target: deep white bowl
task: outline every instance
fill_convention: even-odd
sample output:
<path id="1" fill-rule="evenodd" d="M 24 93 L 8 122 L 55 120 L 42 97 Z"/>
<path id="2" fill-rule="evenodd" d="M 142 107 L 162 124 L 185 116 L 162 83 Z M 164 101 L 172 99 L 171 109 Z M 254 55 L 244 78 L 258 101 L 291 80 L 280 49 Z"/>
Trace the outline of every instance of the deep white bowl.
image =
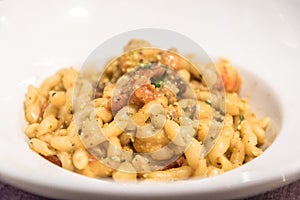
<path id="1" fill-rule="evenodd" d="M 166 197 L 174 199 L 196 199 L 200 198 L 219 199 L 245 197 L 278 187 L 300 178 L 300 130 L 298 122 L 300 81 L 299 77 L 300 49 L 299 1 L 168 1 L 155 0 L 144 2 L 135 0 L 102 2 L 98 1 L 11 1 L 1 0 L 0 5 L 0 65 L 2 70 L 0 89 L 1 126 L 0 137 L 0 179 L 6 182 L 31 192 L 53 198 L 84 199 L 115 198 L 131 199 L 138 198 L 153 199 L 157 197 Z M 179 32 L 191 38 L 206 50 L 209 56 L 216 58 L 222 56 L 230 59 L 238 66 L 244 79 L 243 95 L 249 96 L 251 105 L 263 115 L 270 115 L 281 131 L 271 146 L 258 158 L 239 168 L 215 177 L 169 183 L 135 184 L 123 184 L 89 178 L 60 168 L 50 163 L 31 151 L 28 146 L 23 130 L 25 123 L 23 116 L 23 101 L 27 85 L 37 83 L 61 67 L 74 65 L 79 67 L 91 52 L 104 41 L 112 36 L 122 32 L 145 27 L 165 28 Z"/>

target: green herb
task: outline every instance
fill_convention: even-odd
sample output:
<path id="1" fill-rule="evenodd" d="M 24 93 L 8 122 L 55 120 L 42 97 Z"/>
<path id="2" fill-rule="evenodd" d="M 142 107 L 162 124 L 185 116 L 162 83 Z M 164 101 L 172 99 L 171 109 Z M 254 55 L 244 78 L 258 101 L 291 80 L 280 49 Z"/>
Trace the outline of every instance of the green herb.
<path id="1" fill-rule="evenodd" d="M 245 119 L 244 115 L 239 115 L 240 122 L 239 123 L 237 127 L 237 130 L 240 131 L 241 129 L 241 125 L 242 121 L 246 120 Z"/>
<path id="2" fill-rule="evenodd" d="M 54 127 L 51 125 L 50 124 L 49 129 L 52 129 Z"/>
<path id="3" fill-rule="evenodd" d="M 156 87 L 154 88 L 160 88 L 161 86 L 160 82 L 158 81 L 156 82 L 155 82 L 152 84 Z"/>
<path id="4" fill-rule="evenodd" d="M 242 121 L 244 121 L 245 118 L 244 115 L 240 115 L 239 117 L 240 121 L 240 125 Z"/>
<path id="5" fill-rule="evenodd" d="M 211 101 L 209 99 L 205 101 L 206 104 L 211 105 Z"/>

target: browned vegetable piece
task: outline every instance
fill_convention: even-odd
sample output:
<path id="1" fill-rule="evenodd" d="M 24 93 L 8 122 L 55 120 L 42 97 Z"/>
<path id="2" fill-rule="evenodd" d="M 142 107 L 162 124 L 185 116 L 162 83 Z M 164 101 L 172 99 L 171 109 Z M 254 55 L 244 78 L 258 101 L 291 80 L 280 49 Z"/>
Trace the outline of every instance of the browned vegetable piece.
<path id="1" fill-rule="evenodd" d="M 62 164 L 58 157 L 55 155 L 51 155 L 53 156 L 43 156 L 43 157 L 52 163 L 60 167 L 62 167 Z"/>
<path id="2" fill-rule="evenodd" d="M 176 161 L 175 161 L 170 164 L 163 169 L 164 170 L 170 169 L 173 168 L 177 168 L 182 166 L 186 160 L 184 156 L 179 157 Z"/>

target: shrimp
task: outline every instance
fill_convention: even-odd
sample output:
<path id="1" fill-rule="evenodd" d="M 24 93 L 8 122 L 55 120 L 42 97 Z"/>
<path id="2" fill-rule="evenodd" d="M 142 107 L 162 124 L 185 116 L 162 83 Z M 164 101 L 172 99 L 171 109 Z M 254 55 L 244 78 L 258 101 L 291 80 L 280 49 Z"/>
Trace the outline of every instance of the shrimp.
<path id="1" fill-rule="evenodd" d="M 236 68 L 232 66 L 228 60 L 224 59 L 220 59 L 220 60 L 216 65 L 220 73 L 225 89 L 228 92 L 238 92 L 241 86 L 242 82 L 241 78 Z"/>
<path id="2" fill-rule="evenodd" d="M 138 105 L 142 105 L 146 103 L 154 100 L 155 99 L 154 92 L 155 94 L 155 89 L 153 85 L 149 84 L 144 84 L 146 85 L 142 85 L 141 87 L 134 91 L 131 101 L 132 104 Z"/>

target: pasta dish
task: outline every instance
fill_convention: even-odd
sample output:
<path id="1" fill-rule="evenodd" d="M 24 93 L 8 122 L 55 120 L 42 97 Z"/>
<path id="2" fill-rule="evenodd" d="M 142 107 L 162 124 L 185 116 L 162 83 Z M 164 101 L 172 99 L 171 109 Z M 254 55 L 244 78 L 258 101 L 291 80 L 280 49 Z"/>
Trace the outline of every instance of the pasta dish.
<path id="1" fill-rule="evenodd" d="M 29 85 L 24 104 L 25 118 L 28 123 L 25 131 L 31 149 L 49 161 L 65 169 L 94 178 L 111 178 L 116 181 L 145 181 L 149 180 L 162 181 L 182 180 L 194 177 L 204 178 L 217 175 L 236 168 L 250 161 L 263 153 L 262 145 L 266 143 L 265 133 L 270 121 L 268 117 L 260 119 L 252 112 L 247 99 L 240 96 L 239 91 L 242 84 L 242 80 L 236 68 L 226 59 L 222 59 L 211 65 L 217 71 L 200 71 L 186 58 L 180 55 L 174 47 L 166 51 L 152 47 L 148 41 L 132 39 L 124 48 L 124 54 L 108 62 L 104 71 L 98 72 L 91 68 L 83 72 L 72 68 L 63 68 L 43 81 L 39 87 Z"/>

